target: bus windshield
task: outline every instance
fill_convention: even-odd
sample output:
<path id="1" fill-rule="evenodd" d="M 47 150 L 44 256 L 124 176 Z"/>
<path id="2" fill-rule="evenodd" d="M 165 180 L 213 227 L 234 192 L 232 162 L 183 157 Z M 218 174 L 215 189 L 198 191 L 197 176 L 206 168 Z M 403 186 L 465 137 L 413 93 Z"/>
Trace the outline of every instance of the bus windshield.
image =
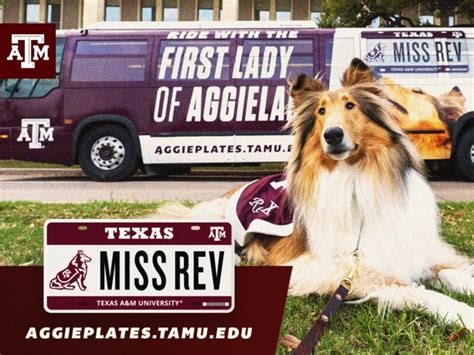
<path id="1" fill-rule="evenodd" d="M 66 37 L 57 37 L 56 42 L 56 77 L 51 79 L 0 79 L 0 98 L 36 98 L 45 96 L 55 88 L 59 87 L 59 78 L 61 71 L 61 67 Z"/>

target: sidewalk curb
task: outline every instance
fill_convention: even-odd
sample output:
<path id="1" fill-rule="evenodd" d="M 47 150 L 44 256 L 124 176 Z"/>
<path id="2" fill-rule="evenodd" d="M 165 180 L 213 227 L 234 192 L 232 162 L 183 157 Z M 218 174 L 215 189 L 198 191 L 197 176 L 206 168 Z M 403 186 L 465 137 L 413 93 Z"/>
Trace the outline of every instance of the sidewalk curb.
<path id="1" fill-rule="evenodd" d="M 84 176 L 82 170 L 73 168 L 72 169 L 64 168 L 0 168 L 0 175 L 16 176 L 35 175 L 35 176 L 42 175 L 59 175 L 80 176 Z"/>
<path id="2" fill-rule="evenodd" d="M 0 168 L 0 176 L 72 176 L 76 177 L 79 176 L 85 176 L 81 169 L 73 168 Z M 183 176 L 189 175 L 200 176 L 211 176 L 215 175 L 224 176 L 233 176 L 258 177 L 280 173 L 282 171 L 270 170 L 236 170 L 214 169 L 194 169 L 191 174 L 183 174 Z"/>

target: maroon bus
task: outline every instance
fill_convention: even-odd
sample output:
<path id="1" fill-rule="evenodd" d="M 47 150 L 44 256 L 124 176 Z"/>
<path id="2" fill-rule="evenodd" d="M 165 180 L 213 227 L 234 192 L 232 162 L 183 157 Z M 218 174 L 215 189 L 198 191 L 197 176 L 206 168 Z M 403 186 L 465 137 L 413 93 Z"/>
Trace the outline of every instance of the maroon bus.
<path id="1" fill-rule="evenodd" d="M 390 97 L 404 106 L 408 112 L 401 125 L 412 138 L 424 159 L 439 162 L 453 161 L 465 178 L 474 179 L 474 122 L 473 101 L 474 29 L 428 29 L 391 29 L 385 32 L 378 29 L 317 29 L 313 22 L 287 22 L 224 23 L 202 24 L 196 23 L 100 24 L 93 29 L 62 32 L 57 35 L 57 75 L 55 79 L 16 79 L 0 80 L 0 159 L 13 159 L 70 165 L 78 163 L 86 174 L 94 179 L 111 181 L 129 178 L 142 165 L 151 173 L 169 165 L 189 166 L 199 164 L 242 164 L 287 161 L 292 145 L 292 137 L 281 129 L 292 114 L 288 107 L 287 79 L 303 73 L 313 76 L 320 72 L 330 89 L 336 88 L 342 71 L 353 57 L 361 57 L 385 80 L 389 81 Z M 444 112 L 442 103 L 448 101 L 452 110 Z M 421 46 L 415 56 L 416 46 Z"/>

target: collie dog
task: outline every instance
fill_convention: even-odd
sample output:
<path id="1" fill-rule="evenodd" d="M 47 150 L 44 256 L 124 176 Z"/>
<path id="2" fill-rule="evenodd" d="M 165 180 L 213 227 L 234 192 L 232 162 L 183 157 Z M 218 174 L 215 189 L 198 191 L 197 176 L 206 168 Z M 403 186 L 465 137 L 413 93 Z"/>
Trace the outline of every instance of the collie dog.
<path id="1" fill-rule="evenodd" d="M 423 176 L 423 166 L 414 147 L 398 125 L 397 110 L 384 91 L 384 86 L 375 80 L 369 67 L 359 59 L 354 59 L 343 75 L 341 88 L 335 91 L 327 91 L 320 80 L 301 75 L 289 85 L 295 113 L 288 123 L 295 136 L 294 148 L 286 170 L 286 201 L 293 211 L 291 235 L 287 236 L 272 236 L 270 230 L 267 235 L 246 234 L 242 254 L 256 264 L 292 266 L 289 294 L 300 296 L 316 293 L 328 296 L 335 291 L 341 279 L 348 274 L 354 264 L 353 250 L 359 245 L 359 267 L 354 276 L 351 297 L 377 300 L 382 308 L 401 309 L 407 307 L 420 308 L 449 322 L 463 324 L 470 329 L 474 329 L 474 308 L 435 291 L 426 289 L 418 282 L 423 281 L 438 280 L 450 290 L 469 294 L 474 292 L 473 269 L 468 258 L 460 255 L 440 237 L 440 221 L 434 195 Z M 197 205 L 189 214 L 194 218 L 223 218 L 236 192 L 232 191 L 224 197 Z M 166 217 L 177 217 L 172 213 Z"/>

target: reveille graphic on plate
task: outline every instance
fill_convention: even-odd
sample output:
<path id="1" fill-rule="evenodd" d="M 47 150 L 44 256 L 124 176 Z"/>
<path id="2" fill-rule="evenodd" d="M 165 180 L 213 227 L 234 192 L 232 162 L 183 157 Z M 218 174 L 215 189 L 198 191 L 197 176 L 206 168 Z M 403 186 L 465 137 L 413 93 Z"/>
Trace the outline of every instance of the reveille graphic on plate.
<path id="1" fill-rule="evenodd" d="M 126 312 L 165 313 L 228 313 L 234 309 L 234 247 L 230 224 L 222 221 L 212 222 L 155 221 L 135 220 L 49 220 L 44 225 L 44 309 L 51 313 L 121 313 Z"/>

